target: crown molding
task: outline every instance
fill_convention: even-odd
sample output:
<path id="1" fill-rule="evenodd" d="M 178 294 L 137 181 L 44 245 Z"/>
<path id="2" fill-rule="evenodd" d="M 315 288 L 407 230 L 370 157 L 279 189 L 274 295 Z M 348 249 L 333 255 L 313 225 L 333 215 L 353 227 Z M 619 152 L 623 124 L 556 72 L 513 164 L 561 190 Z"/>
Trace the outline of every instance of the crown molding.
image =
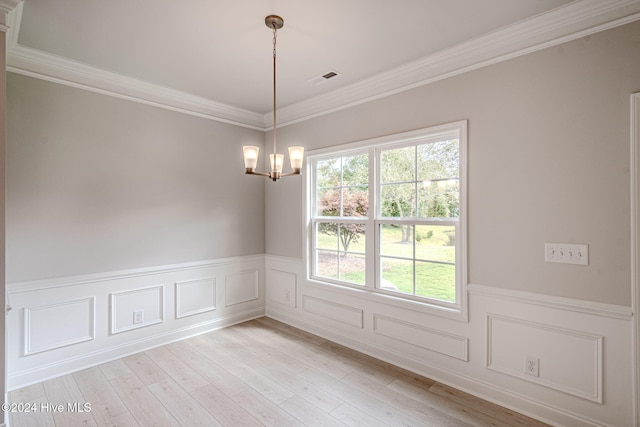
<path id="1" fill-rule="evenodd" d="M 0 0 L 0 31 L 8 32 L 11 26 L 8 24 L 10 12 L 14 10 L 20 3 L 21 5 L 22 0 Z"/>
<path id="2" fill-rule="evenodd" d="M 7 24 L 8 28 L 6 40 L 7 51 L 9 51 L 16 47 L 18 42 L 18 37 L 21 23 L 24 3 L 21 1 L 16 7 L 7 14 Z"/>
<path id="3" fill-rule="evenodd" d="M 155 106 L 204 118 L 258 130 L 263 130 L 263 115 L 173 89 L 108 71 L 35 49 L 16 44 L 7 54 L 7 71 L 120 98 Z"/>
<path id="4" fill-rule="evenodd" d="M 500 29 L 342 88 L 278 109 L 279 127 L 292 124 L 368 102 L 489 65 L 612 28 L 640 19 L 640 0 L 578 0 L 569 4 Z M 13 72 L 58 83 L 222 122 L 263 131 L 272 129 L 272 112 L 260 114 L 166 87 L 114 73 L 34 49 L 19 45 L 17 40 L 22 8 L 19 0 L 0 0 L 0 15 L 9 15 L 7 70 Z"/>
<path id="5" fill-rule="evenodd" d="M 519 22 L 479 37 L 371 77 L 354 84 L 278 109 L 279 127 L 285 126 L 375 100 L 496 63 L 638 20 L 640 19 L 640 0 L 580 0 L 570 4 Z M 270 129 L 269 122 L 272 112 L 264 115 L 265 128 Z"/>

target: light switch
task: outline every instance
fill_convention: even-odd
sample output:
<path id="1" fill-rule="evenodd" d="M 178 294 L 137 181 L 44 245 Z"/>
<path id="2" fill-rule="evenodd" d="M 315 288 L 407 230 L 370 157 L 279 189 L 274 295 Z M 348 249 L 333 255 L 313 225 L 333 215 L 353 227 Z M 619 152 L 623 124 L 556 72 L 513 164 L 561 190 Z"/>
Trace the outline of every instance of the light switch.
<path id="1" fill-rule="evenodd" d="M 545 262 L 564 263 L 582 265 L 588 265 L 588 245 L 584 244 L 553 243 L 545 243 Z"/>

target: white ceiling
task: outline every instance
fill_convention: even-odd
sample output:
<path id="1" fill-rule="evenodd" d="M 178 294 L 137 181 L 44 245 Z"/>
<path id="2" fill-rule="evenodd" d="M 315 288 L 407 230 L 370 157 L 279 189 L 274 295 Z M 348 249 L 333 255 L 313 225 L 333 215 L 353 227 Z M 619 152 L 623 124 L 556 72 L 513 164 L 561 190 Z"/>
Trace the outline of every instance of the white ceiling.
<path id="1" fill-rule="evenodd" d="M 330 0 L 317 1 L 285 0 L 133 0 L 25 0 L 14 12 L 9 24 L 20 30 L 10 35 L 8 70 L 78 86 L 96 89 L 153 103 L 172 104 L 175 110 L 193 110 L 198 114 L 259 128 L 269 127 L 267 117 L 272 108 L 272 32 L 264 25 L 264 17 L 270 13 L 284 17 L 285 25 L 278 33 L 278 106 L 287 121 L 294 121 L 367 99 L 418 85 L 444 74 L 495 61 L 606 22 L 635 19 L 640 7 L 637 0 Z M 307 81 L 331 70 L 342 75 L 318 86 Z"/>

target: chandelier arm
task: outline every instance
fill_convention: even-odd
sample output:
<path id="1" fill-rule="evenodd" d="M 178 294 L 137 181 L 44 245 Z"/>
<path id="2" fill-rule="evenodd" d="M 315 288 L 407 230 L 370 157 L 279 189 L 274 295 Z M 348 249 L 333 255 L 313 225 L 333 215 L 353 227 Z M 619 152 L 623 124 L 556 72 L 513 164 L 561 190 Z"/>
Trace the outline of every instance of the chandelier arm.
<path id="1" fill-rule="evenodd" d="M 252 170 L 248 169 L 246 169 L 245 174 L 262 176 L 271 177 L 271 174 L 267 173 L 256 172 Z"/>
<path id="2" fill-rule="evenodd" d="M 285 177 L 289 176 L 300 175 L 301 173 L 300 169 L 295 169 L 291 172 L 286 173 L 282 173 L 281 172 L 280 177 Z"/>

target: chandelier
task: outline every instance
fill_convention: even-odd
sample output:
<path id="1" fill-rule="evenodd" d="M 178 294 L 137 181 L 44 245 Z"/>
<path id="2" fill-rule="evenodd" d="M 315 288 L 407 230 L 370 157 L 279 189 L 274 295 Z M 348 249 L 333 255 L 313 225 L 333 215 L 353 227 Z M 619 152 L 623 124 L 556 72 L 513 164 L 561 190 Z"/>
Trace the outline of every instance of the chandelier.
<path id="1" fill-rule="evenodd" d="M 271 169 L 269 173 L 256 172 L 255 169 L 257 165 L 259 149 L 259 146 L 243 146 L 243 151 L 246 174 L 265 176 L 275 181 L 284 176 L 300 175 L 303 161 L 304 147 L 294 146 L 288 148 L 290 161 L 292 172 L 286 173 L 282 173 L 284 158 L 284 154 L 277 154 L 276 139 L 276 48 L 277 30 L 282 28 L 284 24 L 283 20 L 280 16 L 274 15 L 270 15 L 265 18 L 265 25 L 273 30 L 273 154 L 269 154 Z"/>

